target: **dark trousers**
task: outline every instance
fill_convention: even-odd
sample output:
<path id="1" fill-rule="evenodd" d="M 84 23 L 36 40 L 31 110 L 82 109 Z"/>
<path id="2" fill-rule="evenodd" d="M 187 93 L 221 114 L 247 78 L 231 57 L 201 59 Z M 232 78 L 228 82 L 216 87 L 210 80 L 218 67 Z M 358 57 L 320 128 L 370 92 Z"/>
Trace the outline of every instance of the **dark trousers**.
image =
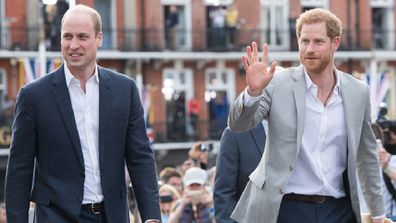
<path id="1" fill-rule="evenodd" d="M 298 222 L 311 223 L 357 223 L 356 218 L 353 212 L 351 204 L 348 198 L 333 199 L 320 204 L 289 200 L 283 198 L 282 200 L 278 218 L 277 223 L 294 223 Z"/>
<path id="2" fill-rule="evenodd" d="M 71 219 L 66 216 L 64 211 L 56 207 L 52 206 L 44 205 L 40 205 L 36 204 L 34 215 L 34 223 L 48 222 L 65 223 L 107 223 L 106 218 L 105 212 L 96 215 L 83 208 L 81 209 L 80 214 L 78 218 L 78 222 L 77 222 L 73 219 Z"/>
<path id="3" fill-rule="evenodd" d="M 100 214 L 93 214 L 87 210 L 82 208 L 79 217 L 79 223 L 107 223 L 106 218 L 105 212 L 104 212 Z"/>

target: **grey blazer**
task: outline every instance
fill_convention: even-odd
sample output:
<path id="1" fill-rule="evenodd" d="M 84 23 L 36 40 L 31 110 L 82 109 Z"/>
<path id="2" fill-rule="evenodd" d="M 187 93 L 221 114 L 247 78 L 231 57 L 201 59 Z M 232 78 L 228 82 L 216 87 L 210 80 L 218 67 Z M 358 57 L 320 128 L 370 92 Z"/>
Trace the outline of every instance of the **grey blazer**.
<path id="1" fill-rule="evenodd" d="M 231 217 L 241 223 L 253 223 L 257 222 L 276 223 L 282 198 L 296 161 L 301 145 L 305 116 L 305 99 L 306 85 L 303 66 L 286 69 L 276 73 L 273 79 L 263 92 L 260 100 L 253 105 L 248 107 L 243 105 L 243 92 L 232 105 L 228 122 L 232 131 L 242 131 L 252 128 L 263 119 L 267 119 L 269 131 L 263 156 L 257 168 L 249 177 L 250 179 Z M 380 177 L 380 168 L 376 148 L 375 138 L 371 129 L 370 110 L 370 92 L 368 86 L 346 73 L 336 70 L 339 75 L 341 94 L 344 104 L 348 142 L 347 174 L 349 185 L 349 194 L 353 210 L 359 223 L 361 222 L 356 180 L 358 173 L 364 196 L 373 217 L 385 214 Z"/>

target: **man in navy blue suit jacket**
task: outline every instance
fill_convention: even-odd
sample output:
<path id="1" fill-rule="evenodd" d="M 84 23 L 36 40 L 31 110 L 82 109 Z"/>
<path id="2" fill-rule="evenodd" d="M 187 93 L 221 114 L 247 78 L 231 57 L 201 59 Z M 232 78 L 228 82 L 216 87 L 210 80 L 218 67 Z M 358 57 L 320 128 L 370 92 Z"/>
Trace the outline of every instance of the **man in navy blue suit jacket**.
<path id="1" fill-rule="evenodd" d="M 213 195 L 214 201 L 215 216 L 216 222 L 227 223 L 234 223 L 235 221 L 230 218 L 231 214 L 249 179 L 249 175 L 257 166 L 263 154 L 266 137 L 263 124 L 259 123 L 255 128 L 245 132 L 233 132 L 228 128 L 225 129 L 221 138 L 220 145 L 220 150 L 217 156 L 216 167 L 216 171 L 214 191 Z"/>
<path id="2" fill-rule="evenodd" d="M 61 46 L 64 63 L 58 70 L 22 87 L 17 97 L 15 120 L 13 126 L 13 138 L 10 150 L 6 180 L 6 208 L 8 221 L 14 223 L 28 223 L 29 201 L 36 203 L 35 214 L 37 223 L 89 223 L 94 222 L 105 223 L 110 222 L 127 223 L 129 216 L 127 202 L 127 188 L 125 180 L 125 164 L 130 175 L 141 217 L 144 222 L 159 222 L 160 214 L 155 159 L 146 134 L 143 111 L 135 82 L 126 76 L 98 66 L 96 62 L 97 49 L 102 46 L 101 17 L 94 9 L 82 5 L 78 5 L 68 10 L 62 19 L 61 38 Z"/>

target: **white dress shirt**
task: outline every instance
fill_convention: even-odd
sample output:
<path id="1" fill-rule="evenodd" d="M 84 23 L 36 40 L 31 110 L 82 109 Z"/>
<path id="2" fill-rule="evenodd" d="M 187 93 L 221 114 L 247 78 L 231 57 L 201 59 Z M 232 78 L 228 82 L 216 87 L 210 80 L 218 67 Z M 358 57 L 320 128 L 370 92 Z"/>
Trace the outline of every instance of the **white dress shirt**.
<path id="1" fill-rule="evenodd" d="M 343 173 L 347 165 L 347 140 L 345 116 L 342 98 L 340 94 L 340 86 L 338 74 L 335 74 L 337 81 L 326 108 L 317 96 L 318 87 L 314 84 L 305 71 L 306 89 L 306 104 L 304 126 L 304 132 L 302 138 L 302 144 L 296 162 L 295 167 L 284 193 L 293 193 L 309 195 L 326 195 L 338 198 L 345 196 L 343 184 Z M 248 95 L 247 90 L 244 91 L 244 105 L 250 106 L 261 97 L 252 97 Z"/>
<path id="2" fill-rule="evenodd" d="M 85 174 L 84 189 L 84 195 L 82 204 L 95 203 L 100 203 L 103 199 L 101 184 L 99 161 L 99 151 L 98 142 L 99 138 L 98 134 L 99 126 L 99 80 L 97 67 L 95 68 L 95 72 L 93 76 L 86 81 L 86 91 L 84 92 L 80 85 L 80 81 L 73 76 L 65 64 L 65 72 L 66 82 L 70 96 L 72 106 L 80 140 L 84 161 Z"/>

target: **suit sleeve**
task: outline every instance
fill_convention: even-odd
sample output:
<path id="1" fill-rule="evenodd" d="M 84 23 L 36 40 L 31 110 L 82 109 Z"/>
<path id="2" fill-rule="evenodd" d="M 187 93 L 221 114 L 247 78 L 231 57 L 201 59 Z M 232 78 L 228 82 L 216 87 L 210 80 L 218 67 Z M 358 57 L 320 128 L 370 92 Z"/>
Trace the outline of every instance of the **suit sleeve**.
<path id="1" fill-rule="evenodd" d="M 161 215 L 159 205 L 159 197 L 156 165 L 153 151 L 146 133 L 145 122 L 143 114 L 143 110 L 137 88 L 134 82 L 131 80 L 132 88 L 132 99 L 130 107 L 130 113 L 127 133 L 126 152 L 126 163 L 133 187 L 140 214 L 143 222 L 149 219 L 154 219 L 161 220 Z"/>
<path id="2" fill-rule="evenodd" d="M 213 197 L 214 201 L 215 216 L 216 222 L 232 223 L 236 222 L 230 218 L 230 217 L 236 205 L 237 201 L 237 186 L 239 163 L 239 155 L 237 145 L 235 141 L 235 137 L 228 127 L 223 133 L 220 143 L 220 150 L 217 157 L 216 166 L 216 172 Z"/>
<path id="3" fill-rule="evenodd" d="M 7 221 L 15 223 L 23 223 L 28 222 L 28 215 L 33 174 L 35 154 L 36 154 L 36 130 L 35 125 L 34 110 L 30 103 L 29 103 L 27 95 L 23 87 L 18 94 L 15 110 L 15 117 L 12 129 L 12 142 L 10 146 L 10 152 L 8 160 L 5 187 L 5 197 Z"/>
<path id="4" fill-rule="evenodd" d="M 228 118 L 228 124 L 231 130 L 236 132 L 240 132 L 245 131 L 252 129 L 260 123 L 264 119 L 266 119 L 269 113 L 271 104 L 271 97 L 274 87 L 271 83 L 265 89 L 261 95 L 259 100 L 253 103 L 252 105 L 248 106 L 244 104 L 244 92 L 242 92 L 231 106 L 230 112 Z"/>
<path id="5" fill-rule="evenodd" d="M 369 96 L 369 91 L 367 87 L 367 103 L 365 112 L 365 116 L 362 128 L 361 134 L 360 141 L 357 153 L 357 168 L 362 189 L 367 205 L 372 216 L 381 216 L 385 214 L 384 202 L 383 198 L 382 189 L 382 180 L 380 176 L 380 168 L 378 155 L 377 153 L 375 137 L 371 129 L 371 114 Z"/>

